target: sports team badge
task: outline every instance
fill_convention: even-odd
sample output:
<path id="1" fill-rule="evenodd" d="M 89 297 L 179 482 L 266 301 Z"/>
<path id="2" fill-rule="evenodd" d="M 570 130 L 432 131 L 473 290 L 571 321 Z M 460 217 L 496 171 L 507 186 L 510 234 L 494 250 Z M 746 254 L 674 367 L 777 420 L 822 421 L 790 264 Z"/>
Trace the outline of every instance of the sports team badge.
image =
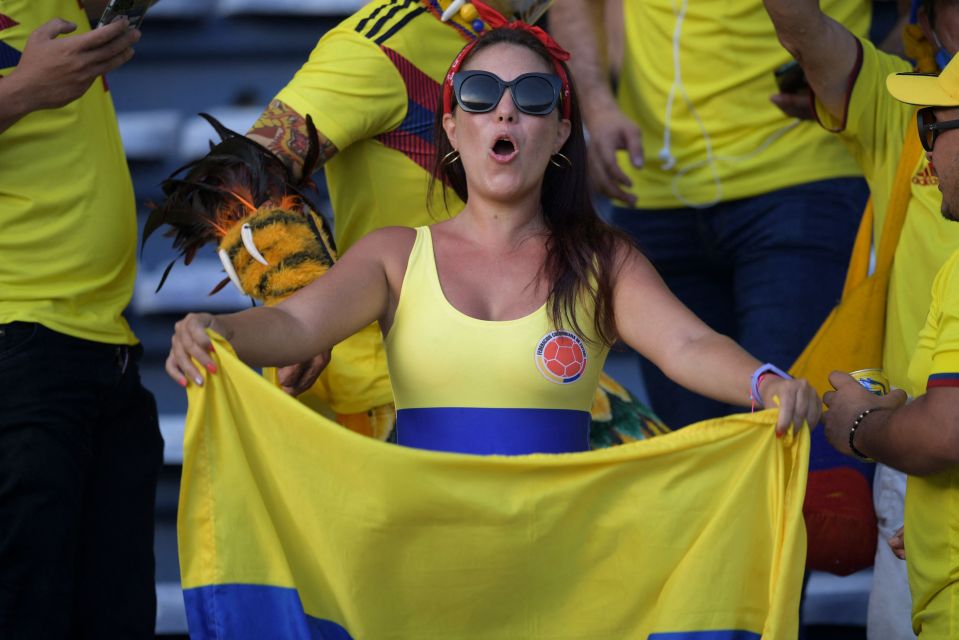
<path id="1" fill-rule="evenodd" d="M 587 360 L 587 351 L 583 342 L 576 334 L 563 330 L 557 330 L 547 334 L 539 341 L 534 357 L 538 369 L 547 379 L 558 384 L 568 384 L 574 382 L 581 377 L 586 368 Z"/>

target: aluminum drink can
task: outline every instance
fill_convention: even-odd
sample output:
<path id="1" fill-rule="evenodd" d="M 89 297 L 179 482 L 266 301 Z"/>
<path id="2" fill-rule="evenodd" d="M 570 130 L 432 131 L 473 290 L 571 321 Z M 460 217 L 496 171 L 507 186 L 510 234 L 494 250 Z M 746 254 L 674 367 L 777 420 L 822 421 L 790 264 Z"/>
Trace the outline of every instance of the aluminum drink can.
<path id="1" fill-rule="evenodd" d="M 868 368 L 851 372 L 850 375 L 854 378 L 868 391 L 878 396 L 883 396 L 889 393 L 890 388 L 888 379 L 882 370 L 877 368 Z"/>

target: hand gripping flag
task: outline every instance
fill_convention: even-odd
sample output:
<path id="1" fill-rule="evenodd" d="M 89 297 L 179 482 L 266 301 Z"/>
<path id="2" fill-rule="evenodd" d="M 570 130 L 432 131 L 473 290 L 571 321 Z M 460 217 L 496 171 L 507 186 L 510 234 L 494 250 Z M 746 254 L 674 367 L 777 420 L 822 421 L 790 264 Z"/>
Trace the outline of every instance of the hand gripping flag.
<path id="1" fill-rule="evenodd" d="M 289 398 L 236 359 L 226 341 L 215 340 L 219 372 L 190 390 L 178 524 L 183 588 L 192 639 L 267 638 L 385 640 L 585 639 L 734 640 L 796 638 L 805 546 L 802 510 L 809 436 L 775 438 L 775 411 L 740 415 L 702 423 L 656 438 L 599 451 L 561 455 L 485 457 L 423 451 L 387 444 L 349 432 Z"/>

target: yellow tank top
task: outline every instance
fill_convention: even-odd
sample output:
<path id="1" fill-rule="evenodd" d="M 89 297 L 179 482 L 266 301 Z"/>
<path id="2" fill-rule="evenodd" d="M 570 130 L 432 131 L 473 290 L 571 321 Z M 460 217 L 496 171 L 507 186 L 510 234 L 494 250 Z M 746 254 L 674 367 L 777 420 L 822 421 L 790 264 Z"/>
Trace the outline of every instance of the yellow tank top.
<path id="1" fill-rule="evenodd" d="M 385 342 L 397 413 L 397 441 L 404 446 L 468 453 L 514 455 L 532 453 L 557 453 L 589 450 L 590 406 L 608 350 L 601 342 L 577 335 L 574 331 L 550 326 L 546 304 L 527 316 L 510 321 L 486 321 L 467 316 L 452 306 L 443 294 L 436 266 L 430 229 L 426 226 L 417 228 L 394 320 Z M 592 327 L 589 309 L 576 309 L 580 326 Z"/>

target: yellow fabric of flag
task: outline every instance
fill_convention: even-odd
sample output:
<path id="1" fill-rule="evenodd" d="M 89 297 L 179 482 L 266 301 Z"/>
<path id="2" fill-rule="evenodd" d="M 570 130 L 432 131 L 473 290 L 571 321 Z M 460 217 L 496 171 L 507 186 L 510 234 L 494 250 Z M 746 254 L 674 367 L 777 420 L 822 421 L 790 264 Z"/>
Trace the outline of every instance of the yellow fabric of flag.
<path id="1" fill-rule="evenodd" d="M 809 434 L 776 439 L 773 410 L 705 422 L 656 438 L 608 449 L 575 454 L 490 457 L 430 452 L 390 445 L 349 432 L 289 398 L 236 359 L 226 341 L 215 339 L 218 370 L 201 388 L 190 386 L 178 526 L 182 580 L 192 638 L 470 639 L 651 639 L 730 640 L 796 638 L 805 546 L 801 508 L 805 490 Z"/>

